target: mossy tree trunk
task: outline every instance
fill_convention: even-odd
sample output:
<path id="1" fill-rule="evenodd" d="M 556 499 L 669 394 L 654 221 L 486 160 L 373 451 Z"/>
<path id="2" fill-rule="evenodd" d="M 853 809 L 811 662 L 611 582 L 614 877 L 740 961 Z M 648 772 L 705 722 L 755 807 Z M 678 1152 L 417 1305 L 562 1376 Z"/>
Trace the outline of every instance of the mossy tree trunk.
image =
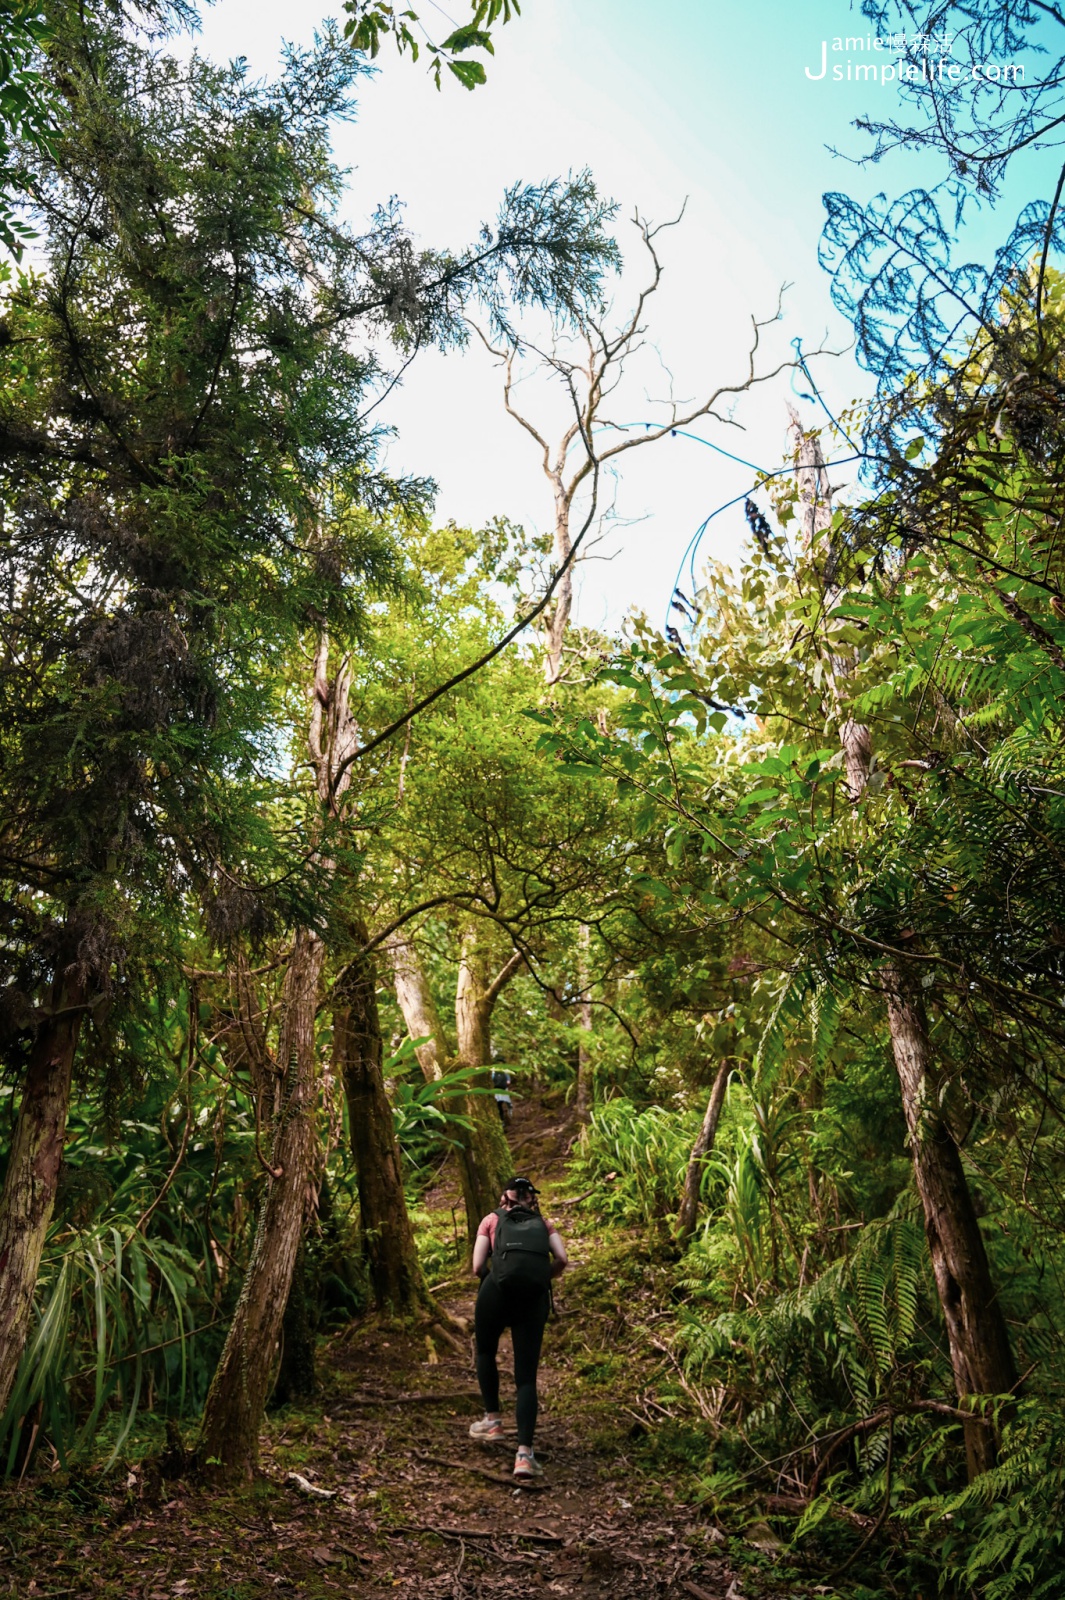
<path id="1" fill-rule="evenodd" d="M 428 1306 L 404 1192 L 400 1155 L 395 1136 L 392 1113 L 382 1073 L 383 1045 L 376 995 L 376 976 L 371 958 L 360 954 L 349 964 L 334 990 L 334 1050 L 348 1108 L 352 1152 L 355 1159 L 364 1244 L 375 1303 L 379 1309 L 391 1315 L 405 1315 Z"/>
<path id="2" fill-rule="evenodd" d="M 472 1244 L 480 1219 L 497 1206 L 504 1181 L 511 1175 L 511 1154 L 491 1088 L 491 1018 L 498 995 L 523 962 L 523 956 L 516 951 L 490 979 L 490 959 L 480 926 L 472 923 L 463 936 L 456 989 L 455 1012 L 459 1064 L 466 1069 L 481 1069 L 468 1079 L 463 1108 L 471 1126 L 464 1136 L 463 1191 L 469 1238 Z"/>
<path id="3" fill-rule="evenodd" d="M 215 1469 L 224 1478 L 249 1477 L 258 1461 L 258 1435 L 275 1368 L 282 1322 L 308 1213 L 313 1209 L 315 1172 L 320 1148 L 316 1124 L 317 1092 L 315 1021 L 324 947 L 316 933 L 300 928 L 285 977 L 279 1059 L 285 1066 L 281 1076 L 281 1108 L 275 1122 L 266 1193 L 261 1204 L 252 1255 L 234 1316 L 206 1401 L 197 1451 L 199 1465 Z"/>
<path id="4" fill-rule="evenodd" d="M 0 1204 L 0 1413 L 9 1398 L 30 1327 L 33 1299 L 46 1235 L 51 1220 L 63 1156 L 73 1063 L 85 1008 L 86 992 L 72 971 L 58 975 L 52 987 L 50 1014 L 42 1020 L 31 1051 Z"/>
<path id="5" fill-rule="evenodd" d="M 281 1405 L 312 1398 L 317 1389 L 315 1354 L 315 1335 L 307 1280 L 306 1243 L 301 1241 L 297 1254 L 281 1329 L 282 1354 L 272 1397 L 274 1404 Z"/>
<path id="6" fill-rule="evenodd" d="M 415 1049 L 426 1080 L 438 1079 L 456 1065 L 481 1069 L 470 1081 L 470 1087 L 490 1091 L 482 1093 L 459 1092 L 451 1097 L 451 1104 L 469 1120 L 471 1127 L 459 1131 L 459 1163 L 470 1246 L 481 1218 L 497 1205 L 502 1182 L 510 1175 L 510 1152 L 491 1090 L 491 1017 L 498 994 L 520 966 L 524 957 L 516 952 L 491 980 L 488 975 L 488 958 L 480 929 L 471 925 L 462 939 L 455 1003 L 457 1060 L 453 1059 L 432 993 L 415 947 L 409 938 L 399 933 L 386 941 L 399 1003 L 410 1037 L 425 1041 Z"/>

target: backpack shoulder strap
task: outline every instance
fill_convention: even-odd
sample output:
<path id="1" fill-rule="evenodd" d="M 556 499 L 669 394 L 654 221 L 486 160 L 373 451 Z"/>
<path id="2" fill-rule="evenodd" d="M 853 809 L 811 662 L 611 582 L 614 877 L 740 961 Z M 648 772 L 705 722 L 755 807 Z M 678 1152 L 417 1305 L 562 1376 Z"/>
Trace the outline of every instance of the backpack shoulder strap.
<path id="1" fill-rule="evenodd" d="M 501 1230 L 505 1222 L 507 1214 L 503 1207 L 497 1207 L 493 1213 L 497 1220 L 497 1226 L 490 1241 L 490 1254 L 488 1264 L 488 1269 L 495 1278 L 497 1267 L 497 1259 L 500 1253 Z"/>

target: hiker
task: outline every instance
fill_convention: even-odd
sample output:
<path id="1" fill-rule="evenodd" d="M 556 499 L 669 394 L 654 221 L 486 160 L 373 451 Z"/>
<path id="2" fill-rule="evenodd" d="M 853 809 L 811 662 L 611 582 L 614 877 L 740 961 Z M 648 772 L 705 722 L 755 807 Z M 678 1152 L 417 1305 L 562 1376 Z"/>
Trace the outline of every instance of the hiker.
<path id="1" fill-rule="evenodd" d="M 512 1098 L 509 1092 L 511 1083 L 511 1074 L 502 1069 L 494 1069 L 491 1076 L 495 1102 L 504 1128 L 508 1127 L 513 1117 L 513 1105 Z"/>
<path id="2" fill-rule="evenodd" d="M 485 1409 L 484 1418 L 470 1425 L 470 1437 L 483 1440 L 503 1437 L 503 1422 L 499 1407 L 499 1378 L 496 1355 L 503 1328 L 510 1326 L 513 1346 L 518 1444 L 513 1472 L 517 1479 L 533 1479 L 544 1470 L 534 1455 L 533 1440 L 538 1408 L 536 1381 L 543 1334 L 549 1312 L 551 1280 L 562 1275 L 568 1260 L 562 1238 L 541 1214 L 534 1185 L 527 1178 L 515 1177 L 507 1182 L 498 1209 L 481 1220 L 475 1242 L 471 1269 L 481 1280 L 475 1311 L 476 1371 Z"/>

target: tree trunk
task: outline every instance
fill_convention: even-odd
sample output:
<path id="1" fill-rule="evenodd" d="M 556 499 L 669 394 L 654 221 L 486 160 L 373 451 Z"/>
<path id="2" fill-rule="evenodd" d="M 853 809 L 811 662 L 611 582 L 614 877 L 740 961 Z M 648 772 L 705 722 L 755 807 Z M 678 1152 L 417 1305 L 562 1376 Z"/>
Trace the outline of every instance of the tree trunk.
<path id="1" fill-rule="evenodd" d="M 806 433 L 796 409 L 788 402 L 788 410 L 790 419 L 789 430 L 792 435 L 795 454 L 796 479 L 799 495 L 797 518 L 801 531 L 804 552 L 809 552 L 817 536 L 830 526 L 832 514 L 832 490 L 819 439 L 816 433 Z"/>
<path id="2" fill-rule="evenodd" d="M 883 969 L 882 980 L 891 1028 L 892 1045 L 910 1139 L 915 1178 L 923 1209 L 926 1234 L 939 1297 L 946 1323 L 955 1384 L 959 1398 L 1009 1393 L 1014 1389 L 1017 1377 L 1005 1322 L 995 1291 L 986 1252 L 960 1152 L 941 1111 L 931 1068 L 931 1047 L 918 990 L 896 966 Z M 975 1421 L 964 1426 L 969 1481 L 995 1464 L 995 1442 L 992 1428 Z"/>
<path id="3" fill-rule="evenodd" d="M 470 1128 L 457 1131 L 459 1167 L 471 1246 L 480 1219 L 498 1203 L 501 1183 L 509 1174 L 509 1150 L 492 1094 L 468 1094 L 464 1091 L 449 1097 L 449 1103 L 472 1123 Z M 471 1086 L 490 1088 L 490 1018 L 497 994 L 522 962 L 519 954 L 511 958 L 491 985 L 487 982 L 476 930 L 469 930 L 463 940 L 456 991 L 455 1014 L 459 1042 L 458 1065 L 487 1069 L 471 1081 Z M 393 971 L 398 1001 L 411 1038 L 427 1040 L 415 1049 L 426 1080 L 438 1079 L 453 1066 L 435 1002 L 413 943 L 397 934 L 385 943 Z"/>
<path id="4" fill-rule="evenodd" d="M 973 1199 L 957 1145 L 944 1118 L 935 1088 L 933 1055 L 919 989 L 897 965 L 887 965 L 878 976 L 885 997 L 895 1065 L 910 1138 L 915 1181 L 922 1204 L 926 1236 L 947 1333 L 958 1397 L 1009 1393 L 1017 1383 L 1005 1321 L 996 1296 Z M 831 490 L 818 439 L 803 433 L 797 414 L 791 411 L 806 548 L 831 523 Z M 839 728 L 849 797 L 857 805 L 865 796 L 873 753 L 870 729 L 847 716 Z M 995 1441 L 992 1428 L 975 1421 L 964 1426 L 969 1481 L 995 1464 Z M 841 682 L 854 672 L 854 661 L 833 657 L 829 677 L 839 706 Z M 827 611 L 838 596 L 827 573 L 824 580 Z"/>
<path id="5" fill-rule="evenodd" d="M 503 1184 L 512 1173 L 510 1151 L 492 1092 L 491 1075 L 491 1016 L 498 993 L 521 964 L 521 955 L 514 954 L 491 983 L 487 975 L 487 955 L 481 944 L 481 931 L 475 926 L 468 928 L 462 941 L 456 989 L 455 1012 L 459 1062 L 462 1067 L 485 1069 L 469 1079 L 463 1110 L 471 1125 L 463 1137 L 463 1190 L 469 1239 L 472 1245 L 481 1218 L 497 1207 Z"/>
<path id="6" fill-rule="evenodd" d="M 450 1067 L 450 1053 L 434 998 L 416 949 L 411 941 L 400 931 L 385 941 L 384 947 L 391 965 L 398 1003 L 411 1038 L 424 1041 L 415 1047 L 415 1054 L 427 1082 L 440 1079 Z"/>
<path id="7" fill-rule="evenodd" d="M 370 958 L 360 955 L 351 963 L 337 985 L 336 996 L 341 1003 L 334 1012 L 334 1047 L 347 1103 L 365 1247 L 376 1306 L 388 1315 L 404 1316 L 428 1305 L 407 1208 L 392 1114 L 382 1075 L 383 1046 L 377 1005 L 374 968 Z"/>
<path id="8" fill-rule="evenodd" d="M 46 1234 L 52 1215 L 63 1153 L 73 1063 L 86 1000 L 84 986 L 65 975 L 57 977 L 51 991 L 51 1015 L 42 1022 L 32 1048 L 0 1204 L 0 1414 L 9 1398 L 30 1327 L 33 1300 Z"/>
<path id="9" fill-rule="evenodd" d="M 847 718 L 840 727 L 840 739 L 844 757 L 844 773 L 850 798 L 856 802 L 863 796 L 867 785 L 872 759 L 872 741 L 869 727 L 856 722 L 851 718 Z M 839 658 L 832 658 L 834 669 L 838 670 L 840 665 Z"/>
<path id="10" fill-rule="evenodd" d="M 197 1452 L 200 1465 L 217 1467 L 223 1478 L 249 1477 L 257 1462 L 259 1430 L 272 1379 L 282 1321 L 306 1218 L 314 1203 L 314 1181 L 317 1156 L 315 1019 L 324 947 L 317 935 L 305 928 L 299 929 L 285 980 L 279 1059 L 283 1066 L 283 1104 L 276 1122 L 270 1165 L 273 1170 L 260 1210 L 253 1252 L 230 1330 L 207 1398 Z"/>
<path id="11" fill-rule="evenodd" d="M 578 1023 L 579 1027 L 576 1096 L 576 1109 L 578 1118 L 583 1124 L 589 1120 L 592 1102 L 591 1055 L 587 1041 L 593 1026 L 590 980 L 590 928 L 583 922 L 580 926 L 578 948 L 579 953 L 578 976 L 580 995 L 578 1007 Z"/>
<path id="12" fill-rule="evenodd" d="M 568 567 L 560 579 L 549 613 L 545 667 L 545 678 L 548 685 L 553 685 L 561 677 L 563 666 L 563 648 L 572 608 L 572 567 Z M 560 474 L 554 479 L 555 505 L 554 555 L 559 567 L 569 557 L 572 547 L 570 531 L 570 499 L 565 489 Z"/>
<path id="13" fill-rule="evenodd" d="M 698 1210 L 703 1163 L 713 1150 L 717 1127 L 728 1082 L 728 1065 L 723 1060 L 715 1078 L 700 1131 L 693 1146 L 687 1169 L 683 1193 L 677 1221 L 678 1243 L 685 1244 L 694 1231 Z"/>
<path id="14" fill-rule="evenodd" d="M 806 434 L 796 411 L 789 405 L 796 460 L 796 473 L 800 505 L 799 512 L 804 550 L 809 553 L 818 538 L 830 528 L 832 519 L 832 490 L 819 439 L 816 434 Z M 871 730 L 848 716 L 841 723 L 839 731 L 844 758 L 844 775 L 850 797 L 856 804 L 864 795 L 872 760 Z M 828 664 L 828 679 L 837 712 L 841 717 L 847 679 L 853 675 L 857 659 L 857 651 L 848 659 L 831 655 Z M 820 570 L 827 613 L 838 602 L 841 592 L 830 569 L 835 565 L 834 551 L 826 546 L 819 551 L 822 566 Z"/>
<path id="15" fill-rule="evenodd" d="M 297 1253 L 282 1324 L 282 1355 L 272 1399 L 275 1406 L 312 1398 L 317 1388 L 315 1364 L 315 1339 L 308 1296 L 306 1273 L 306 1245 L 301 1242 Z"/>

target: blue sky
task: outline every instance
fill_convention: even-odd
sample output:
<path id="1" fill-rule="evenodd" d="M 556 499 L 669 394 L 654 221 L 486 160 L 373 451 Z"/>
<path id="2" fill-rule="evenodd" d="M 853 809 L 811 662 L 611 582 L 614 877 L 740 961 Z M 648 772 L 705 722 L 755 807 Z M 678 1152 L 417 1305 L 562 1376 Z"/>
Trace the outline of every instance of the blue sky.
<path id="1" fill-rule="evenodd" d="M 828 280 L 816 262 L 825 189 L 843 189 L 860 197 L 934 183 L 942 175 L 928 159 L 899 155 L 871 170 L 831 156 L 829 144 L 858 155 L 865 146 L 849 122 L 898 102 L 892 85 L 811 80 L 804 69 L 819 70 L 822 40 L 868 34 L 863 18 L 843 0 L 743 0 L 525 0 L 522 18 L 500 33 L 486 86 L 472 93 L 449 83 L 439 95 L 421 69 L 383 49 L 380 74 L 363 88 L 357 124 L 338 130 L 337 155 L 353 169 L 344 211 L 358 222 L 391 193 L 406 201 L 409 224 L 428 243 L 463 242 L 494 210 L 505 185 L 590 165 L 602 189 L 621 203 L 619 231 L 632 263 L 617 291 L 622 306 L 639 276 L 627 221 L 633 208 L 662 221 L 688 202 L 683 223 L 664 237 L 665 278 L 649 333 L 656 349 L 632 375 L 615 416 L 641 421 L 665 391 L 667 369 L 678 394 L 698 394 L 742 370 L 750 314 L 767 315 L 786 281 L 785 319 L 769 341 L 778 360 L 793 337 L 845 349 L 851 334 L 831 305 Z M 439 516 L 473 524 L 502 513 L 533 530 L 548 527 L 552 503 L 531 442 L 503 412 L 498 376 L 482 349 L 465 355 L 420 356 L 384 414 L 397 430 L 389 464 L 437 478 Z M 671 440 L 631 454 L 612 492 L 617 521 L 579 578 L 579 619 L 613 627 L 633 605 L 663 618 L 681 553 L 709 510 L 747 487 L 749 473 L 687 440 Z M 214 57 L 245 54 L 256 74 L 273 71 L 283 35 L 304 43 L 331 8 L 321 0 L 219 0 L 205 15 L 199 47 Z M 710 423 L 706 437 L 761 465 L 778 465 L 785 447 L 787 399 L 812 419 L 818 413 L 782 379 L 744 399 L 735 414 L 745 431 Z M 818 380 L 834 411 L 867 389 L 869 379 L 844 355 L 817 365 Z M 738 508 L 715 520 L 704 542 L 705 554 L 734 561 L 745 526 Z M 441 33 L 466 10 L 459 0 L 424 0 L 418 10 Z M 551 396 L 530 381 L 522 400 L 546 426 L 556 417 Z M 985 216 L 971 230 L 972 253 L 988 248 L 1002 223 Z M 1019 175 L 1002 208 L 1012 214 L 1030 197 L 1031 171 Z"/>

